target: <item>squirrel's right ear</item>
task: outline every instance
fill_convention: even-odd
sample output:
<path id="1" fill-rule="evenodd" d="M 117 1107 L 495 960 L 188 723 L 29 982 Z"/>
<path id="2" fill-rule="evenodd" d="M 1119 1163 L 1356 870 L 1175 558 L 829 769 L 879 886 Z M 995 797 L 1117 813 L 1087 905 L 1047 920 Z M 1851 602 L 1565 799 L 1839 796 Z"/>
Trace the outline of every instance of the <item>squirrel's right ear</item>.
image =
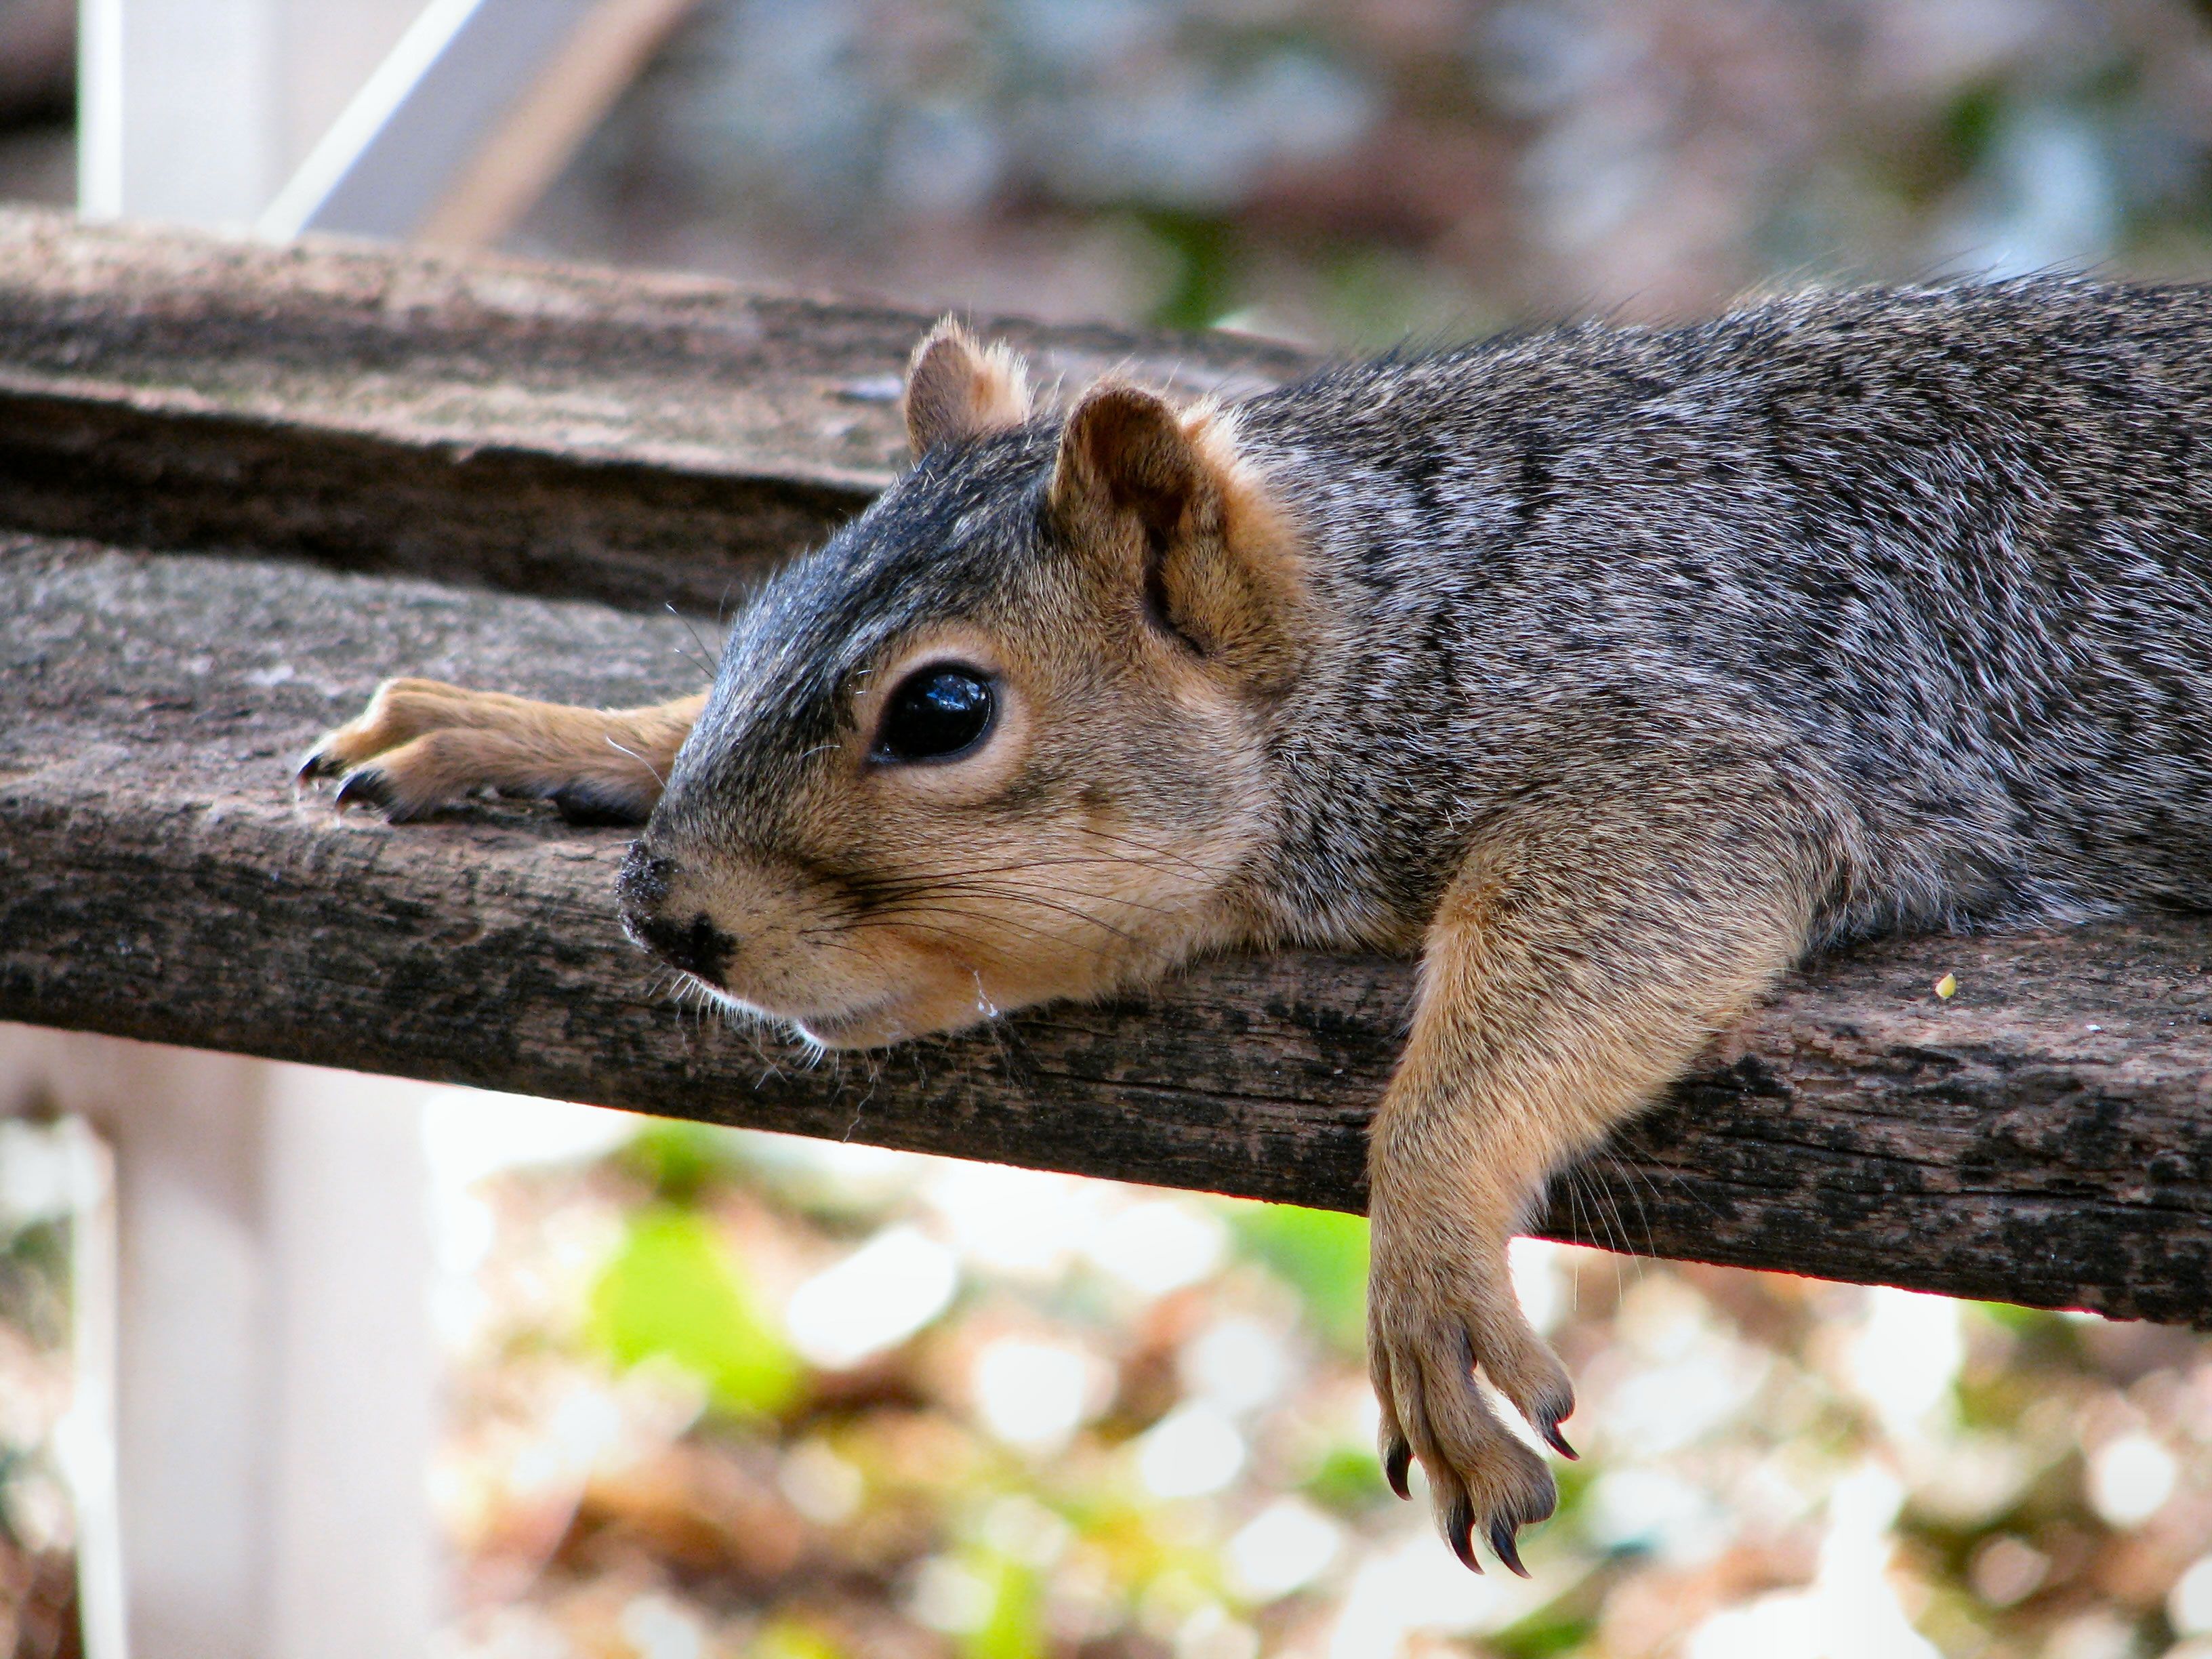
<path id="1" fill-rule="evenodd" d="M 1152 392 L 1111 380 L 1091 386 L 1068 413 L 1048 499 L 1061 533 L 1088 550 L 1109 580 L 1143 598 L 1152 617 L 1196 653 L 1259 690 L 1280 690 L 1295 677 L 1313 629 L 1297 538 L 1257 472 L 1237 453 L 1234 416 L 1207 403 L 1180 414 Z"/>
<path id="2" fill-rule="evenodd" d="M 1030 416 L 1032 401 L 1025 363 L 1019 356 L 1004 343 L 981 344 L 956 319 L 947 316 L 917 346 L 909 362 L 903 399 L 910 444 L 916 459 L 936 447 L 1021 425 Z"/>

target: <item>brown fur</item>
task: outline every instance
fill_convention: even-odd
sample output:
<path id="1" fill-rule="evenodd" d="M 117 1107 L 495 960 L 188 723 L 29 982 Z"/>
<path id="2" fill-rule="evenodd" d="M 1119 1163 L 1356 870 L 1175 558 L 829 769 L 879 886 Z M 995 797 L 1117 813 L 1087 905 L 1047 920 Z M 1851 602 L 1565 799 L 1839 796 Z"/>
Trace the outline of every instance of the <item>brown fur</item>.
<path id="1" fill-rule="evenodd" d="M 947 317 L 918 344 L 910 359 L 903 400 L 910 444 L 917 456 L 941 445 L 968 441 L 987 432 L 1019 426 L 1030 415 L 1032 403 L 1025 363 L 1002 343 L 982 347 L 956 320 Z"/>

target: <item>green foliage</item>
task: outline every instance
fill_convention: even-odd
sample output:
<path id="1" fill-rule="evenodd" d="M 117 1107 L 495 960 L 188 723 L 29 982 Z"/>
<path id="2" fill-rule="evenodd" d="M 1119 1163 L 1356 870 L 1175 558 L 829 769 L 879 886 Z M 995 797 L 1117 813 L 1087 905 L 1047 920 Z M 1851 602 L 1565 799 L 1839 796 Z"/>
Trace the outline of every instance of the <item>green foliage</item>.
<path id="1" fill-rule="evenodd" d="M 986 1552 L 969 1557 L 963 1564 L 991 1588 L 991 1611 L 981 1625 L 961 1638 L 958 1649 L 963 1659 L 1041 1659 L 1047 1650 L 1042 1586 L 1035 1571 L 997 1552 Z"/>
<path id="2" fill-rule="evenodd" d="M 1368 1264 L 1368 1224 L 1364 1218 L 1340 1212 L 1275 1204 L 1238 1203 L 1229 1212 L 1234 1235 L 1243 1252 L 1267 1267 L 1300 1291 L 1316 1328 L 1332 1341 L 1352 1352 L 1361 1351 L 1364 1340 L 1365 1288 Z"/>
<path id="3" fill-rule="evenodd" d="M 1346 1516 L 1358 1516 L 1392 1496 L 1382 1478 L 1377 1455 L 1372 1448 L 1346 1444 L 1329 1448 L 1301 1485 L 1300 1491 L 1317 1504 Z"/>
<path id="4" fill-rule="evenodd" d="M 629 1172 L 652 1187 L 659 1197 L 673 1204 L 691 1204 L 708 1186 L 729 1178 L 737 1166 L 737 1150 L 732 1132 L 714 1126 L 680 1121 L 656 1121 L 641 1128 L 623 1150 L 622 1161 Z"/>
<path id="5" fill-rule="evenodd" d="M 1968 83 L 1956 92 L 1941 114 L 1940 127 L 1942 141 L 1956 168 L 1962 173 L 1983 163 L 1992 149 L 2006 110 L 2006 88 L 1984 79 Z"/>
<path id="6" fill-rule="evenodd" d="M 1150 319 L 1156 326 L 1196 331 L 1211 326 L 1234 308 L 1241 263 L 1234 228 L 1223 218 L 1160 209 L 1147 209 L 1135 216 L 1142 228 L 1169 256 L 1169 281 L 1151 311 Z"/>
<path id="7" fill-rule="evenodd" d="M 800 1364 L 762 1307 L 740 1261 L 706 1217 L 670 1206 L 656 1204 L 632 1217 L 624 1240 L 601 1273 L 590 1294 L 589 1334 L 595 1346 L 624 1366 L 653 1356 L 669 1360 L 699 1376 L 717 1407 L 739 1417 L 775 1416 L 793 1405 L 801 1392 L 805 1375 Z"/>
<path id="8" fill-rule="evenodd" d="M 1486 1638 L 1486 1647 L 1501 1659 L 1552 1659 L 1555 1656 L 1570 1653 L 1583 1646 L 1596 1631 L 1596 1620 L 1587 1613 L 1559 1614 L 1547 1607 Z"/>
<path id="9" fill-rule="evenodd" d="M 746 1659 L 845 1659 L 845 1650 L 813 1625 L 786 1619 L 774 1621 L 762 1630 L 747 1649 Z"/>

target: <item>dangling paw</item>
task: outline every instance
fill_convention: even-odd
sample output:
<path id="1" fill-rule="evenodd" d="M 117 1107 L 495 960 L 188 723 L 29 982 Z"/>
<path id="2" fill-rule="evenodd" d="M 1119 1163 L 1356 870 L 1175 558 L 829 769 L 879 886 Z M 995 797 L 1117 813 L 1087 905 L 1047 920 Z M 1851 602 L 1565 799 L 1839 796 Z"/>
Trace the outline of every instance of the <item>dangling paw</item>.
<path id="1" fill-rule="evenodd" d="M 1501 1421 L 1476 1383 L 1477 1369 L 1522 1413 L 1540 1437 L 1567 1458 L 1575 1456 L 1558 1425 L 1573 1409 L 1573 1389 L 1560 1363 L 1527 1322 L 1508 1291 L 1485 1288 L 1479 1278 L 1455 1285 L 1426 1270 L 1394 1276 L 1386 1252 L 1378 1248 L 1370 1302 L 1369 1363 L 1381 1410 L 1379 1447 L 1386 1476 L 1399 1497 L 1408 1497 L 1408 1465 L 1417 1457 L 1429 1479 L 1438 1528 L 1463 1564 L 1480 1572 L 1473 1540 L 1479 1533 L 1506 1567 L 1525 1576 L 1516 1542 L 1518 1528 L 1548 1518 L 1556 1506 L 1556 1486 L 1547 1464 Z M 1501 1250 L 1496 1284 L 1505 1284 Z"/>

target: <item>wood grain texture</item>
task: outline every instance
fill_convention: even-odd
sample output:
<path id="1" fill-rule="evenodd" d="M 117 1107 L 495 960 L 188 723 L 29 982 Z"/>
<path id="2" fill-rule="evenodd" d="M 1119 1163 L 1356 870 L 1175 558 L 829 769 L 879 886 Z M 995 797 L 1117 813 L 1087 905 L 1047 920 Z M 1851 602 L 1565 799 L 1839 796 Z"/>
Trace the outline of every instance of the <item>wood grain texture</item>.
<path id="1" fill-rule="evenodd" d="M 283 247 L 124 227 L 81 227 L 60 215 L 0 210 L 0 525 L 149 546 L 238 547 L 307 556 L 332 564 L 713 613 L 769 561 L 818 538 L 884 486 L 903 460 L 898 375 L 931 313 L 839 300 L 757 294 L 714 279 L 609 272 L 319 240 Z M 1030 353 L 1040 383 L 1079 385 L 1118 367 L 1188 394 L 1248 393 L 1309 368 L 1314 359 L 1289 347 L 1227 336 L 1175 336 L 980 318 L 977 325 Z"/>
<path id="2" fill-rule="evenodd" d="M 674 693 L 697 683 L 688 631 L 670 618 L 240 556 L 150 555 L 17 534 L 0 540 L 0 1018 L 519 1091 L 671 1115 L 1350 1209 L 1361 1204 L 1361 1131 L 1395 1054 L 1412 981 L 1406 963 L 1290 956 L 1206 964 L 1139 1003 L 1040 1011 L 972 1036 L 809 1070 L 791 1052 L 678 1010 L 617 927 L 610 888 L 624 835 L 569 829 L 538 808 L 489 803 L 404 829 L 333 815 L 324 799 L 292 796 L 287 763 L 319 728 L 352 712 L 377 677 L 404 669 L 539 696 L 616 702 Z M 1544 1231 L 1641 1251 L 2176 1322 L 2212 1321 L 2212 927 L 2197 919 L 2161 919 L 2037 935 L 1901 941 L 1819 963 L 1728 1041 L 1668 1101 L 1559 1184 Z M 1947 1003 L 1931 988 L 1947 970 L 1960 988 Z"/>

